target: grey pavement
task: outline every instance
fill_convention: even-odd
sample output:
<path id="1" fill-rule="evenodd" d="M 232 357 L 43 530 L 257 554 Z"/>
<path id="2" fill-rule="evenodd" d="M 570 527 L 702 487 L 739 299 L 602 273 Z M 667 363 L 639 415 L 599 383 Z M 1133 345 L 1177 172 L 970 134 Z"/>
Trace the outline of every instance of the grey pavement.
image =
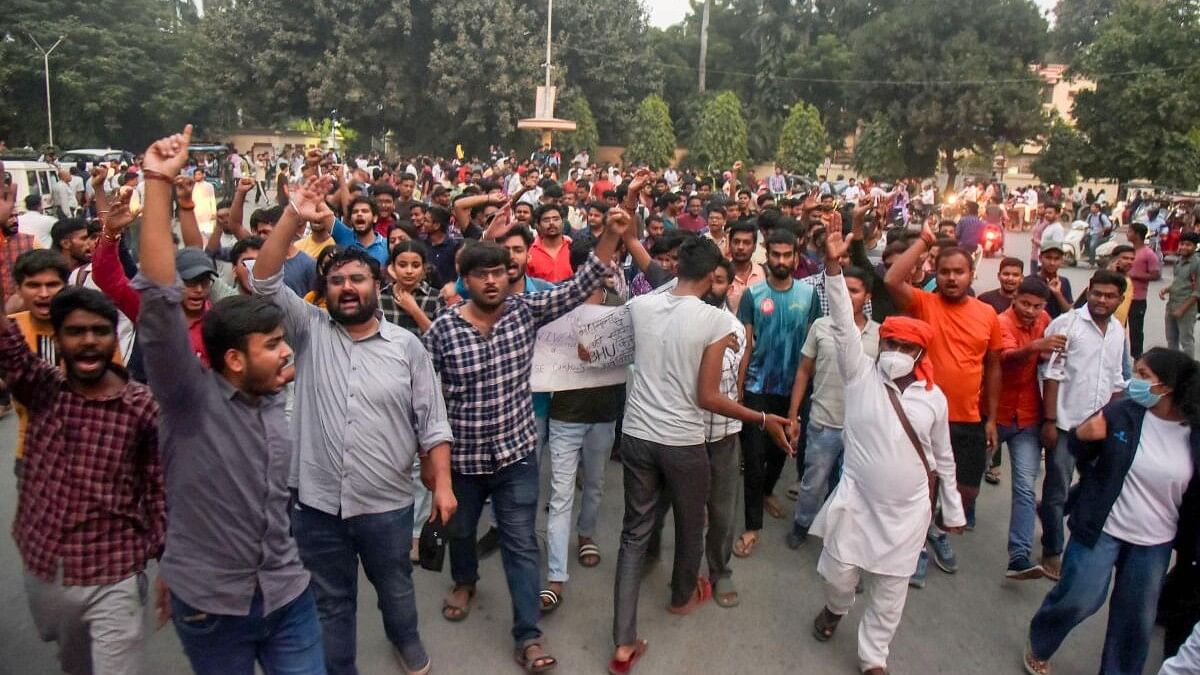
<path id="1" fill-rule="evenodd" d="M 734 578 L 742 595 L 740 607 L 724 610 L 712 602 L 686 618 L 667 614 L 672 536 L 669 522 L 664 535 L 663 561 L 647 574 L 642 587 L 639 632 L 651 645 L 637 672 L 652 674 L 700 673 L 849 675 L 857 672 L 856 628 L 862 607 L 855 608 L 830 643 L 818 643 L 811 635 L 811 621 L 823 605 L 822 585 L 815 569 L 820 542 L 813 540 L 794 553 L 783 545 L 788 521 L 767 519 L 763 540 L 750 559 L 733 559 Z M 1052 586 L 1048 580 L 1014 582 L 1004 579 L 1010 488 L 1006 467 L 1000 486 L 984 485 L 978 508 L 978 529 L 954 540 L 961 571 L 949 576 L 931 565 L 926 589 L 910 591 L 904 617 L 891 649 L 890 668 L 896 675 L 986 673 L 990 675 L 1019 674 L 1028 621 Z M 509 632 L 512 613 L 498 553 L 482 561 L 479 591 L 471 616 L 461 624 L 450 624 L 440 617 L 441 600 L 451 583 L 448 572 L 415 571 L 422 634 L 438 673 L 517 673 Z M 620 465 L 609 462 L 598 539 L 604 558 L 597 568 L 585 569 L 572 562 L 563 605 L 542 622 L 550 650 L 560 660 L 559 673 L 603 673 L 611 651 L 612 589 L 623 504 Z M 0 674 L 39 675 L 58 672 L 53 645 L 40 642 L 30 621 L 21 580 L 20 561 L 10 536 L 0 537 L 0 607 Z M 373 588 L 360 576 L 358 666 L 363 675 L 401 674 L 384 637 Z M 1098 672 L 1107 612 L 1103 610 L 1073 631 L 1053 661 L 1056 675 L 1083 675 Z M 149 639 L 145 671 L 153 675 L 189 673 L 188 664 L 169 625 Z M 5 458 L 0 465 L 0 522 L 11 523 L 16 503 L 15 482 Z M 1147 319 L 1147 347 L 1163 343 L 1162 304 L 1152 298 Z M 15 436 L 15 417 L 0 421 L 0 457 L 10 458 Z M 980 292 L 995 287 L 997 258 L 983 262 L 976 288 Z M 1028 235 L 1011 235 L 1009 252 L 1027 260 Z M 1156 673 L 1161 660 L 1161 634 L 1157 632 L 1145 673 Z M 1091 272 L 1087 268 L 1066 271 L 1076 289 L 1083 289 Z M 777 494 L 795 479 L 795 465 L 789 461 Z"/>

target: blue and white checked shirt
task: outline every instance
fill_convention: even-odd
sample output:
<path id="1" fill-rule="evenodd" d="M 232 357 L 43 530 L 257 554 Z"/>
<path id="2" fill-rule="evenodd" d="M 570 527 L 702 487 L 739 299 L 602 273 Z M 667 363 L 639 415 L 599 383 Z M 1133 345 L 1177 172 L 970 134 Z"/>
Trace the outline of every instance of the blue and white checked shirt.
<path id="1" fill-rule="evenodd" d="M 530 375 L 536 333 L 539 328 L 582 304 L 611 270 L 593 255 L 573 276 L 551 289 L 507 298 L 503 315 L 493 327 L 489 337 L 485 337 L 461 315 L 462 304 L 449 308 L 437 317 L 422 338 L 441 380 L 454 440 L 451 458 L 452 469 L 460 474 L 477 475 L 491 474 L 526 457 L 536 449 L 537 437 L 532 406 Z"/>

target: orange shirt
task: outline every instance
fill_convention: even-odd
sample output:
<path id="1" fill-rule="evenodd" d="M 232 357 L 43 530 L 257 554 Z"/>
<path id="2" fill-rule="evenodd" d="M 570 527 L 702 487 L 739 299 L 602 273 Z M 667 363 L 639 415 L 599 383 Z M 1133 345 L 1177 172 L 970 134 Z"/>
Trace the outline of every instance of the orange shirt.
<path id="1" fill-rule="evenodd" d="M 540 238 L 530 247 L 527 268 L 528 275 L 554 283 L 558 283 L 571 277 L 573 272 L 570 262 L 570 242 L 565 236 L 555 258 L 543 246 Z"/>
<path id="2" fill-rule="evenodd" d="M 980 402 L 986 354 L 990 351 L 1000 352 L 1002 345 L 1000 326 L 995 310 L 977 299 L 968 297 L 958 302 L 948 302 L 939 294 L 913 289 L 913 302 L 909 309 L 909 314 L 930 324 L 934 330 L 934 339 L 928 351 L 934 367 L 934 379 L 947 398 L 950 422 L 977 422 L 981 421 Z"/>
<path id="3" fill-rule="evenodd" d="M 1002 362 L 1002 387 L 999 399 L 997 423 L 1001 425 L 1016 425 L 1019 429 L 1036 425 L 1042 418 L 1042 400 L 1037 374 L 1039 354 L 1031 354 L 1019 360 Z M 1042 338 L 1050 321 L 1049 315 L 1043 311 L 1028 329 L 1023 327 L 1013 309 L 1009 308 L 998 316 L 1002 335 L 1002 360 L 1007 353 L 1027 346 L 1030 342 Z"/>

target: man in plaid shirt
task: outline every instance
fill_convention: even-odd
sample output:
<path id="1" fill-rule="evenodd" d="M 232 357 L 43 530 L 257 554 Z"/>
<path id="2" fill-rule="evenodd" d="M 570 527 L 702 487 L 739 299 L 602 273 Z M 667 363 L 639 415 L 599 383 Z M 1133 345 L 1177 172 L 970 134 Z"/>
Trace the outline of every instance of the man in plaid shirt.
<path id="1" fill-rule="evenodd" d="M 13 535 L 23 560 L 27 596 L 33 620 L 43 640 L 58 642 L 60 665 L 65 672 L 139 673 L 145 636 L 143 610 L 148 584 L 144 571 L 148 560 L 162 554 L 165 526 L 163 477 L 158 448 L 158 407 L 148 388 L 133 381 L 112 360 L 117 348 L 117 310 L 101 292 L 73 286 L 57 294 L 49 307 L 55 338 L 65 368 L 59 369 L 32 352 L 18 327 L 0 313 L 0 370 L 14 397 L 27 408 L 30 418 Z"/>
<path id="2" fill-rule="evenodd" d="M 557 663 L 542 647 L 539 599 L 539 550 L 534 528 L 538 498 L 537 436 L 533 419 L 530 375 L 536 330 L 581 304 L 615 269 L 601 261 L 611 260 L 632 218 L 625 212 L 614 208 L 594 254 L 574 276 L 548 291 L 510 295 L 510 253 L 497 243 L 481 242 L 462 251 L 458 267 L 471 299 L 442 312 L 423 337 L 440 377 L 454 439 L 451 458 L 452 484 L 459 508 L 450 526 L 451 571 L 455 584 L 442 612 L 447 620 L 458 621 L 467 616 L 478 578 L 475 532 L 486 498 L 492 497 L 514 614 L 513 636 L 519 663 L 543 671 Z"/>

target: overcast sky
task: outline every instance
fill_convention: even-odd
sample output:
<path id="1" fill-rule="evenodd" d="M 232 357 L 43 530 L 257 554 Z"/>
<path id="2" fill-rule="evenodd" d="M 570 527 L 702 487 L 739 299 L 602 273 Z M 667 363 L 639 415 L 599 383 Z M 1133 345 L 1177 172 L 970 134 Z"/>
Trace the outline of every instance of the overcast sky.
<path id="1" fill-rule="evenodd" d="M 689 10 L 689 0 L 643 0 L 649 9 L 649 21 L 652 26 L 665 27 L 681 22 Z M 1053 8 L 1057 0 L 1035 0 L 1036 4 L 1044 11 Z"/>

